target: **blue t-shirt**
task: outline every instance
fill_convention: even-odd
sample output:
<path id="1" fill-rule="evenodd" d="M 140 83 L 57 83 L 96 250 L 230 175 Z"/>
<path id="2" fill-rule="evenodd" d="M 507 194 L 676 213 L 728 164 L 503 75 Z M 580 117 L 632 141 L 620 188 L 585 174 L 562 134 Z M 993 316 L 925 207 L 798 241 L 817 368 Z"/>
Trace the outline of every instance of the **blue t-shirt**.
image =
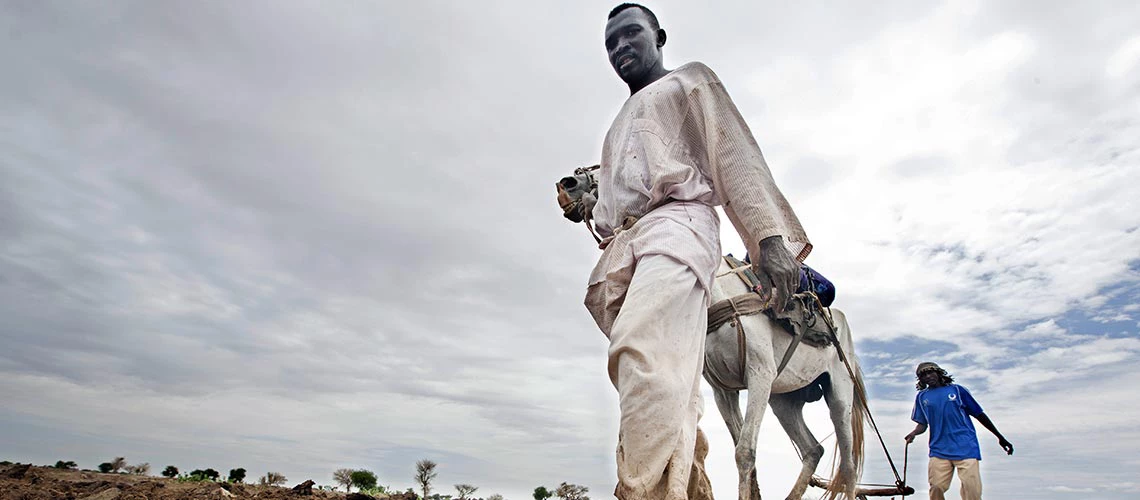
<path id="1" fill-rule="evenodd" d="M 950 384 L 942 387 L 926 389 L 918 392 L 911 418 L 916 423 L 928 425 L 930 433 L 929 444 L 929 456 L 948 460 L 981 459 L 980 449 L 975 429 L 970 417 L 979 415 L 984 411 L 966 388 L 954 384 Z"/>

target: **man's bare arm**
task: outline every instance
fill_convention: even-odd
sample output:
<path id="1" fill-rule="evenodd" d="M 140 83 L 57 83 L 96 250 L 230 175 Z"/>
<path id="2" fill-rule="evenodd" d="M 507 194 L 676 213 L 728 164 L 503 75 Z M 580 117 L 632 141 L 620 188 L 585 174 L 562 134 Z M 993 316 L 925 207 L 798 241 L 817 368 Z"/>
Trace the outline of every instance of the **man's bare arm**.
<path id="1" fill-rule="evenodd" d="M 975 416 L 974 418 L 998 438 L 999 444 L 1008 455 L 1012 455 L 1014 450 L 1013 445 L 1003 437 L 996 427 L 986 414 L 984 412 Z"/>
<path id="2" fill-rule="evenodd" d="M 925 424 L 917 424 L 916 428 L 904 438 L 907 443 L 911 443 L 917 435 L 924 433 L 927 429 L 928 426 Z"/>

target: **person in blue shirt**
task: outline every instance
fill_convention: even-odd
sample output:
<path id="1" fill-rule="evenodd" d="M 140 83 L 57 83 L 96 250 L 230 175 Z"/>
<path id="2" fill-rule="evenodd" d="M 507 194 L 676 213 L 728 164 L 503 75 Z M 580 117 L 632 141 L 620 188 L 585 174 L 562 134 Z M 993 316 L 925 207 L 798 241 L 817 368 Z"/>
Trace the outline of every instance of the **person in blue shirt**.
<path id="1" fill-rule="evenodd" d="M 922 362 L 916 369 L 918 391 L 911 418 L 918 426 L 904 438 L 910 444 L 916 436 L 930 429 L 928 478 L 929 482 L 929 499 L 942 500 L 957 469 L 961 486 L 960 492 L 962 500 L 981 500 L 982 487 L 978 463 L 981 458 L 979 444 L 971 416 L 997 437 L 1002 448 L 1009 455 L 1013 454 L 1013 445 L 1005 439 L 974 398 L 966 388 L 953 383 L 953 378 L 934 362 Z"/>

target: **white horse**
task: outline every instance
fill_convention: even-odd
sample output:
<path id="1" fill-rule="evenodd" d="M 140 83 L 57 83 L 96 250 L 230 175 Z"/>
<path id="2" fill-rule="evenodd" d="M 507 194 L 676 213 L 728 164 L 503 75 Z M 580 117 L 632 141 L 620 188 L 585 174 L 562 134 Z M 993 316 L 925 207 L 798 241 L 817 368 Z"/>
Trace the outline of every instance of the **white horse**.
<path id="1" fill-rule="evenodd" d="M 854 500 L 863 460 L 863 421 L 866 410 L 861 371 L 855 357 L 850 331 L 843 312 L 831 309 L 838 340 L 851 366 L 853 378 L 834 346 L 816 347 L 802 342 L 777 378 L 777 368 L 794 337 L 763 313 L 738 317 L 745 333 L 743 342 L 734 323 L 729 321 L 707 335 L 704 375 L 712 387 L 718 408 L 727 425 L 735 446 L 735 458 L 739 475 L 739 500 L 760 500 L 756 476 L 755 454 L 759 429 L 766 406 L 770 407 L 801 456 L 802 469 L 788 499 L 801 499 L 825 450 L 807 428 L 802 412 L 808 390 L 822 390 L 835 430 L 839 455 L 839 466 L 830 482 L 830 499 L 843 494 L 847 499 Z M 752 293 L 727 262 L 723 258 L 712 288 L 712 302 Z M 739 401 L 739 390 L 748 390 L 746 410 L 742 419 Z M 742 344 L 746 351 L 746 364 L 740 358 Z"/>

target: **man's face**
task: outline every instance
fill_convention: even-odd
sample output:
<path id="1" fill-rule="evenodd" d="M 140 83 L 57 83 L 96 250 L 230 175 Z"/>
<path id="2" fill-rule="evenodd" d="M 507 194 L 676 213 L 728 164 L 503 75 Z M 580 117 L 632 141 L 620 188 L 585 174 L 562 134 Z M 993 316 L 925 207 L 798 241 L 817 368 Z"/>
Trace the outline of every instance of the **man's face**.
<path id="1" fill-rule="evenodd" d="M 940 373 L 936 370 L 926 370 L 919 377 L 922 382 L 929 387 L 938 387 L 942 385 L 941 383 L 942 381 Z"/>
<path id="2" fill-rule="evenodd" d="M 648 17 L 640 8 L 627 8 L 608 21 L 605 32 L 605 44 L 610 62 L 617 73 L 626 83 L 635 83 L 648 77 L 651 71 L 661 59 L 660 49 L 657 45 L 657 36 L 651 25 Z"/>

